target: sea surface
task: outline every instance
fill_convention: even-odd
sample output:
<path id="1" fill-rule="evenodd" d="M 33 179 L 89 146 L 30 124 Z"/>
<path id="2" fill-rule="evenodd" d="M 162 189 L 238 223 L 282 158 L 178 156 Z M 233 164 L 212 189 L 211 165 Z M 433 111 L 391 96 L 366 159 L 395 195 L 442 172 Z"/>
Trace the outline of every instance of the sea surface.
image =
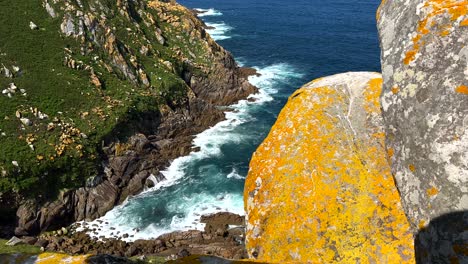
<path id="1" fill-rule="evenodd" d="M 256 68 L 261 77 L 250 77 L 250 81 L 260 89 L 260 93 L 253 96 L 257 102 L 242 101 L 233 106 L 234 111 L 226 113 L 227 119 L 195 137 L 193 144 L 200 147 L 200 151 L 175 160 L 163 173 L 168 180 L 161 183 L 137 196 L 131 198 L 102 217 L 103 222 L 92 222 L 100 226 L 97 236 L 103 235 L 109 237 L 126 233 L 133 236 L 126 240 L 155 238 L 161 234 L 177 230 L 203 229 L 203 225 L 198 222 L 200 215 L 222 211 L 244 214 L 243 197 L 244 183 L 252 153 L 267 135 L 289 95 L 304 84 L 318 77 L 349 71 L 380 71 L 379 58 L 380 54 L 375 19 L 375 13 L 380 0 L 179 0 L 180 4 L 206 12 L 199 16 L 207 25 L 215 28 L 208 31 L 212 37 L 233 54 L 240 65 Z"/>

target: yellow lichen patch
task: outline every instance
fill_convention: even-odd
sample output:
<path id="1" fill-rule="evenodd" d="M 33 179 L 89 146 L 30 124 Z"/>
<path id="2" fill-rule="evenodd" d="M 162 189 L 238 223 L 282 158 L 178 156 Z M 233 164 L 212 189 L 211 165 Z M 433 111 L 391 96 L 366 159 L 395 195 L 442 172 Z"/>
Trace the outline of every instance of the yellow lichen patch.
<path id="1" fill-rule="evenodd" d="M 260 261 L 276 263 L 296 262 L 303 263 L 412 263 L 414 258 L 412 238 L 409 225 L 400 203 L 400 198 L 391 175 L 384 146 L 384 134 L 378 101 L 383 81 L 378 73 L 349 73 L 329 77 L 310 83 L 293 94 L 279 116 L 269 135 L 253 155 L 245 187 L 245 201 L 247 216 L 246 246 L 250 256 L 257 256 Z"/>
<path id="2" fill-rule="evenodd" d="M 429 196 L 434 196 L 438 194 L 439 192 L 439 190 L 435 187 L 433 187 L 431 188 L 426 191 Z"/>
<path id="3" fill-rule="evenodd" d="M 395 86 L 391 88 L 391 90 L 393 94 L 397 94 L 400 90 L 397 86 Z"/>
<path id="4" fill-rule="evenodd" d="M 420 230 L 426 228 L 426 221 L 422 220 L 421 220 L 418 225 L 418 226 Z"/>
<path id="5" fill-rule="evenodd" d="M 388 148 L 387 150 L 387 154 L 389 158 L 393 157 L 394 155 L 394 149 L 392 148 Z"/>
<path id="6" fill-rule="evenodd" d="M 460 26 L 468 26 L 468 19 L 465 19 L 460 22 Z"/>
<path id="7" fill-rule="evenodd" d="M 382 86 L 383 82 L 382 78 L 373 78 L 375 79 L 371 79 L 368 83 L 368 88 L 364 90 L 366 102 L 372 104 L 373 107 L 369 109 L 369 111 L 374 112 L 380 107 L 380 101 L 379 103 L 380 94 L 382 90 Z"/>
<path id="8" fill-rule="evenodd" d="M 440 36 L 444 37 L 448 35 L 453 27 L 453 21 L 455 21 L 459 18 L 468 14 L 468 0 L 461 1 L 459 0 L 426 0 L 422 8 L 429 12 L 423 12 L 427 15 L 421 19 L 418 24 L 416 30 L 417 35 L 412 39 L 413 43 L 412 47 L 405 54 L 403 61 L 404 64 L 408 65 L 417 58 L 416 56 L 420 49 L 426 43 L 422 40 L 425 35 L 436 30 L 432 28 L 439 28 Z M 450 19 L 450 23 L 440 23 L 444 20 L 440 17 L 448 15 Z"/>
<path id="9" fill-rule="evenodd" d="M 409 168 L 411 172 L 415 172 L 416 169 L 414 165 L 412 163 L 410 166 L 409 164 Z"/>
<path id="10" fill-rule="evenodd" d="M 458 93 L 464 94 L 468 95 L 468 87 L 464 85 L 458 87 L 454 90 Z"/>
<path id="11" fill-rule="evenodd" d="M 376 13 L 376 20 L 379 21 L 381 16 L 381 9 L 386 2 L 386 0 L 382 0 L 381 4 L 380 4 L 378 9 Z"/>
<path id="12" fill-rule="evenodd" d="M 64 254 L 54 253 L 44 253 L 39 255 L 35 263 L 38 264 L 86 264 L 86 259 L 90 256 L 88 255 L 76 256 L 72 256 Z"/>

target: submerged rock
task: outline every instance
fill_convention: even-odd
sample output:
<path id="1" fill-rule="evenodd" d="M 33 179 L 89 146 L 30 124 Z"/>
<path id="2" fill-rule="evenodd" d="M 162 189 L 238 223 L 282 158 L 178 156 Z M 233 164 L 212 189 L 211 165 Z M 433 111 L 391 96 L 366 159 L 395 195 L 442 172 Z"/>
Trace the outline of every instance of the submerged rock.
<path id="1" fill-rule="evenodd" d="M 466 232 L 468 228 L 468 76 L 467 70 L 468 60 L 468 10 L 466 1 L 452 0 L 443 1 L 427 0 L 416 0 L 412 1 L 384 1 L 377 14 L 382 48 L 382 64 L 384 83 L 382 97 L 382 104 L 387 136 L 386 143 L 391 159 L 392 172 L 401 193 L 403 206 L 414 231 L 418 233 L 415 246 L 418 255 L 417 259 L 422 263 L 464 263 L 468 261 L 467 251 L 468 239 Z"/>
<path id="2" fill-rule="evenodd" d="M 246 182 L 244 196 L 247 216 L 246 246 L 250 257 L 267 262 L 283 263 L 289 261 L 327 263 L 339 262 L 346 263 L 404 263 L 413 261 L 412 237 L 408 223 L 399 201 L 399 195 L 392 178 L 384 149 L 383 121 L 380 112 L 379 96 L 381 91 L 382 79 L 379 73 L 357 72 L 336 75 L 313 81 L 294 93 L 280 114 L 270 133 L 254 154 Z"/>

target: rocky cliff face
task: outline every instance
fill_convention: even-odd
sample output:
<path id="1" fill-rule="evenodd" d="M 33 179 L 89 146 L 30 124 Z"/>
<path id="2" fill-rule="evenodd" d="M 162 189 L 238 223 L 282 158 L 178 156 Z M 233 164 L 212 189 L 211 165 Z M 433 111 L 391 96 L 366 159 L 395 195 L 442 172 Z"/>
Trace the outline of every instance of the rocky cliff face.
<path id="1" fill-rule="evenodd" d="M 382 97 L 383 116 L 385 120 L 387 149 L 391 155 L 392 171 L 401 194 L 405 211 L 415 232 L 421 230 L 415 243 L 419 252 L 418 260 L 422 263 L 438 263 L 449 259 L 460 263 L 468 261 L 466 231 L 468 227 L 468 94 L 468 46 L 468 7 L 466 1 L 452 0 L 443 1 L 425 0 L 414 1 L 383 1 L 377 15 L 381 40 L 382 56 L 382 67 L 384 82 Z"/>
<path id="2" fill-rule="evenodd" d="M 414 257 L 410 228 L 399 201 L 399 195 L 393 182 L 384 147 L 384 133 L 379 101 L 382 82 L 380 74 L 361 72 L 336 75 L 313 81 L 294 93 L 280 114 L 269 135 L 253 155 L 245 187 L 245 200 L 247 216 L 246 246 L 250 257 L 273 263 L 282 263 L 290 261 L 316 263 L 410 263 Z"/>
<path id="3" fill-rule="evenodd" d="M 428 223 L 430 219 L 449 212 L 468 209 L 468 158 L 466 150 L 468 149 L 468 127 L 467 123 L 468 97 L 466 68 L 468 61 L 468 50 L 464 45 L 468 40 L 467 34 L 468 28 L 464 23 L 468 13 L 466 3 L 461 1 L 416 1 L 406 5 L 397 1 L 382 4 L 380 11 L 379 27 L 381 34 L 383 75 L 385 79 L 384 90 L 382 98 L 383 114 L 386 121 L 387 144 L 392 153 L 392 169 L 403 196 L 410 220 L 415 228 Z"/>
<path id="4" fill-rule="evenodd" d="M 2 105 L 0 126 L 2 151 L 0 155 L 0 209 L 17 208 L 16 234 L 23 235 L 56 228 L 76 221 L 100 217 L 127 197 L 143 190 L 149 176 L 159 181 L 165 178 L 158 172 L 172 159 L 190 152 L 192 136 L 224 118 L 217 106 L 230 104 L 255 92 L 256 88 L 250 85 L 230 54 L 211 39 L 204 29 L 204 24 L 188 10 L 172 1 L 121 0 L 117 1 L 59 1 L 55 0 L 1 3 L 0 87 L 6 87 L 0 99 Z"/>

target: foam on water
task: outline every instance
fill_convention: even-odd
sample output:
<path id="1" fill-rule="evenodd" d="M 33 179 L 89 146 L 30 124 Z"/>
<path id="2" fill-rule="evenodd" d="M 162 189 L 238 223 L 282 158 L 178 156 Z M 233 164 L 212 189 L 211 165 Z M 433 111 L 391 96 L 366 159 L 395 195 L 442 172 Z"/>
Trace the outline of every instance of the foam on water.
<path id="1" fill-rule="evenodd" d="M 220 212 L 230 212 L 242 215 L 244 214 L 243 203 L 243 199 L 241 194 L 232 194 L 226 193 L 221 195 L 215 196 L 207 194 L 194 193 L 191 197 L 182 197 L 183 202 L 176 200 L 167 205 L 168 210 L 178 213 L 165 223 L 153 223 L 143 227 L 138 224 L 142 220 L 136 215 L 125 211 L 126 202 L 115 208 L 99 220 L 88 223 L 81 222 L 81 224 L 98 229 L 93 234 L 91 231 L 90 235 L 96 237 L 117 237 L 128 242 L 134 241 L 138 239 L 153 239 L 163 234 L 169 233 L 173 231 L 184 230 L 203 230 L 204 224 L 200 222 L 200 216 Z M 125 234 L 129 234 L 129 238 L 121 238 Z"/>
<path id="2" fill-rule="evenodd" d="M 207 31 L 213 39 L 217 41 L 222 40 L 229 39 L 233 36 L 229 35 L 230 32 L 233 28 L 223 22 L 218 22 L 216 23 L 206 23 L 206 25 L 210 28 Z"/>
<path id="3" fill-rule="evenodd" d="M 246 177 L 241 175 L 237 172 L 236 168 L 233 168 L 233 169 L 227 176 L 228 179 L 232 179 L 231 178 L 240 180 L 244 180 Z"/>
<path id="4" fill-rule="evenodd" d="M 193 9 L 201 13 L 197 14 L 198 17 L 217 16 L 219 16 L 224 15 L 221 12 L 212 8 L 206 9 L 199 8 L 198 8 Z"/>

